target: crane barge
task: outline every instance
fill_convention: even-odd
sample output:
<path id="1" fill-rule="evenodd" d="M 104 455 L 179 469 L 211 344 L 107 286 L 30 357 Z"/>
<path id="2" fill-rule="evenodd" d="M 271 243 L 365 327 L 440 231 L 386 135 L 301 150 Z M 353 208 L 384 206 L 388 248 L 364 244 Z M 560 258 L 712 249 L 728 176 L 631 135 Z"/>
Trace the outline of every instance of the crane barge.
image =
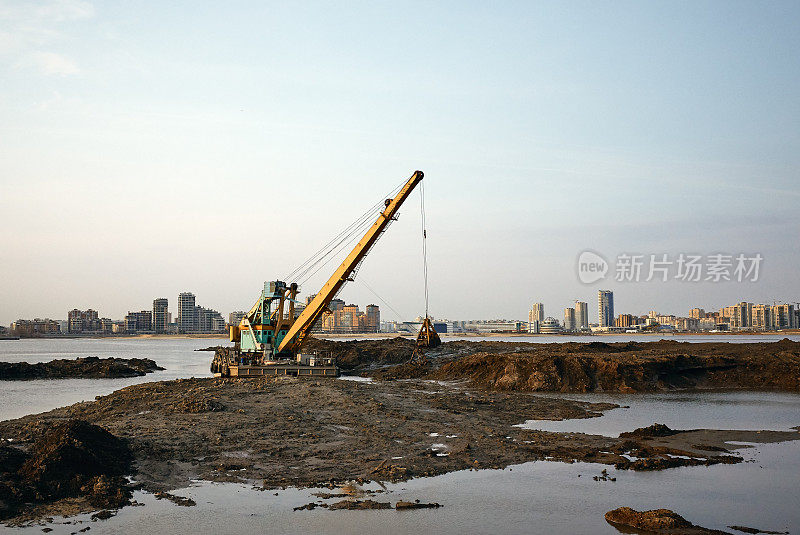
<path id="1" fill-rule="evenodd" d="M 424 176 L 422 171 L 415 171 L 393 198 L 385 199 L 383 208 L 365 234 L 297 318 L 294 318 L 296 298 L 299 291 L 299 283 L 277 280 L 265 282 L 259 298 L 238 324 L 229 327 L 229 340 L 235 344 L 231 347 L 217 349 L 210 369 L 216 376 L 233 377 L 254 377 L 271 375 L 324 376 L 339 376 L 339 370 L 332 358 L 302 353 L 302 349 L 313 327 L 345 284 L 352 280 L 356 270 L 390 223 L 395 220 L 399 209 Z"/>

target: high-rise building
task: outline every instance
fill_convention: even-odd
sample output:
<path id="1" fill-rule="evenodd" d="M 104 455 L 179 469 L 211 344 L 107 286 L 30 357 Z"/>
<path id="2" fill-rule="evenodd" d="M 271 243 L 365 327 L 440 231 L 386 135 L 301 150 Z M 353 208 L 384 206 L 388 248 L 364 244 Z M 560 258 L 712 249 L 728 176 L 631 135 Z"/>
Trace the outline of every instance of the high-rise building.
<path id="1" fill-rule="evenodd" d="M 598 309 L 599 327 L 613 327 L 615 318 L 614 313 L 613 292 L 609 290 L 598 290 Z"/>
<path id="2" fill-rule="evenodd" d="M 221 314 L 217 311 L 199 306 L 195 306 L 194 332 L 213 333 L 224 331 L 225 327 L 225 321 Z"/>
<path id="3" fill-rule="evenodd" d="M 337 328 L 337 317 L 336 313 L 326 312 L 322 316 L 321 320 L 316 321 L 318 326 L 319 326 L 319 330 L 326 332 L 336 332 Z"/>
<path id="4" fill-rule="evenodd" d="M 32 337 L 44 335 L 57 334 L 61 331 L 58 321 L 49 319 L 43 319 L 37 318 L 33 320 L 28 320 L 20 319 L 10 325 L 10 330 L 12 334 L 21 337 Z"/>
<path id="5" fill-rule="evenodd" d="M 72 333 L 79 332 L 83 331 L 83 321 L 81 317 L 82 312 L 78 309 L 74 309 L 68 312 L 68 332 Z"/>
<path id="6" fill-rule="evenodd" d="M 228 320 L 228 325 L 238 325 L 247 313 L 244 311 L 235 311 L 229 313 Z"/>
<path id="7" fill-rule="evenodd" d="M 152 321 L 153 325 L 152 324 L 153 330 L 157 333 L 162 333 L 166 332 L 169 321 L 168 302 L 168 298 L 158 298 L 153 301 Z"/>
<path id="8" fill-rule="evenodd" d="M 211 317 L 211 331 L 216 333 L 225 331 L 226 325 L 225 320 L 221 314 L 217 313 Z"/>
<path id="9" fill-rule="evenodd" d="M 788 329 L 797 328 L 798 326 L 795 322 L 795 305 L 787 304 L 773 306 L 773 312 L 775 328 L 778 329 Z"/>
<path id="10" fill-rule="evenodd" d="M 366 327 L 369 332 L 378 332 L 380 327 L 380 311 L 379 306 L 372 304 L 366 306 Z"/>
<path id="11" fill-rule="evenodd" d="M 775 330 L 775 323 L 773 313 L 773 306 L 761 304 L 752 305 L 751 312 L 751 324 L 749 326 L 757 330 Z"/>
<path id="12" fill-rule="evenodd" d="M 706 313 L 704 309 L 700 308 L 693 308 L 690 312 L 690 317 L 694 319 L 702 319 L 706 317 Z"/>
<path id="13" fill-rule="evenodd" d="M 323 313 L 315 328 L 319 332 L 346 333 L 373 332 L 379 332 L 380 328 L 380 310 L 377 305 L 371 304 L 366 307 L 366 313 L 360 312 L 358 306 L 354 304 L 350 304 L 341 306 L 337 303 L 332 310 Z M 341 300 L 336 300 L 343 304 Z"/>
<path id="14" fill-rule="evenodd" d="M 753 303 L 741 302 L 735 305 L 726 307 L 720 310 L 720 316 L 727 319 L 727 321 L 731 330 L 744 329 L 751 327 L 753 320 Z"/>
<path id="15" fill-rule="evenodd" d="M 136 312 L 128 312 L 125 318 L 125 328 L 128 333 L 145 332 L 152 332 L 152 312 L 148 310 L 144 311 Z"/>
<path id="16" fill-rule="evenodd" d="M 675 329 L 678 331 L 696 331 L 700 330 L 700 323 L 701 319 L 695 318 L 687 318 L 679 317 L 675 319 Z"/>
<path id="17" fill-rule="evenodd" d="M 104 333 L 113 333 L 113 329 L 114 321 L 109 318 L 100 318 L 101 331 Z"/>
<path id="18" fill-rule="evenodd" d="M 184 333 L 188 333 L 196 331 L 196 314 L 195 310 L 196 304 L 196 296 L 190 292 L 184 292 L 179 294 L 178 299 L 178 316 L 177 321 L 179 332 Z"/>
<path id="19" fill-rule="evenodd" d="M 71 333 L 78 333 L 88 331 L 100 331 L 101 329 L 98 312 L 92 309 L 84 311 L 74 309 L 68 312 L 68 331 Z"/>
<path id="20" fill-rule="evenodd" d="M 615 321 L 615 327 L 625 328 L 633 326 L 635 320 L 633 316 L 629 314 L 620 314 Z"/>
<path id="21" fill-rule="evenodd" d="M 358 323 L 359 309 L 357 305 L 353 304 L 349 304 L 342 308 L 342 325 L 347 332 L 357 332 L 359 327 Z"/>
<path id="22" fill-rule="evenodd" d="M 588 303 L 580 301 L 575 301 L 575 315 L 576 325 L 575 329 L 579 331 L 589 329 L 588 310 Z"/>
<path id="23" fill-rule="evenodd" d="M 529 332 L 534 333 L 539 333 L 539 327 L 544 320 L 544 305 L 541 303 L 534 303 L 531 308 L 529 312 L 529 317 L 528 328 Z"/>
<path id="24" fill-rule="evenodd" d="M 576 316 L 575 309 L 571 307 L 567 307 L 564 311 L 564 320 L 563 325 L 564 331 L 572 332 L 576 330 Z"/>

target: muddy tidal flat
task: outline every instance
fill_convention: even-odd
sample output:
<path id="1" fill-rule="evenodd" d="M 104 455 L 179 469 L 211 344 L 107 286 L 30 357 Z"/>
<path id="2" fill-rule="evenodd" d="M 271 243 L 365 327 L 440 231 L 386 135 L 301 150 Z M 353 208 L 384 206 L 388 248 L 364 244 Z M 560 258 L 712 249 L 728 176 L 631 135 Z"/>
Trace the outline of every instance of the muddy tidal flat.
<path id="1" fill-rule="evenodd" d="M 399 338 L 385 340 L 313 341 L 314 348 L 334 354 L 348 377 L 337 379 L 260 378 L 243 380 L 205 377 L 137 383 L 84 402 L 0 422 L 0 480 L 0 516 L 7 525 L 29 525 L 53 516 L 90 514 L 96 523 L 109 516 L 128 518 L 137 503 L 170 502 L 175 507 L 195 505 L 187 490 L 199 485 L 238 485 L 279 501 L 292 489 L 315 493 L 285 508 L 294 515 L 343 514 L 360 518 L 365 509 L 419 509 L 412 515 L 450 515 L 447 493 L 407 495 L 397 485 L 417 485 L 467 472 L 502 473 L 528 464 L 592 467 L 591 484 L 614 485 L 627 474 L 657 474 L 692 468 L 726 473 L 727 468 L 756 461 L 750 449 L 794 443 L 800 436 L 794 419 L 779 407 L 786 402 L 794 407 L 800 344 L 790 341 L 748 344 L 655 342 L 541 344 L 451 341 L 426 354 L 424 363 L 409 365 L 410 341 Z M 714 405 L 707 406 L 711 420 L 677 419 L 648 400 L 680 398 L 680 392 L 712 392 L 716 388 L 733 388 L 739 391 L 780 390 L 785 393 L 743 394 L 746 399 L 763 397 L 767 405 L 741 405 L 761 427 L 736 422 L 737 409 L 727 411 L 726 429 L 713 420 Z M 204 375 L 211 354 L 192 350 L 204 348 L 202 341 L 181 341 L 180 353 L 176 341 L 134 341 L 176 348 L 160 374 L 177 374 L 171 363 L 180 357 Z M 108 462 L 91 472 L 83 459 L 100 458 L 101 444 L 118 440 L 131 464 Z M 758 410 L 779 410 L 780 424 L 763 422 Z M 628 502 L 608 504 L 653 509 L 673 504 Z M 69 380 L 24 382 L 45 390 Z M 76 472 L 65 474 L 53 469 L 68 457 Z M 208 508 L 204 488 L 196 497 L 199 512 Z M 385 488 L 396 489 L 380 497 Z M 751 514 L 734 522 L 751 520 Z"/>
<path id="2" fill-rule="evenodd" d="M 728 431 L 712 430 L 668 431 L 656 426 L 622 437 L 549 432 L 513 427 L 527 419 L 552 420 L 594 417 L 615 405 L 544 397 L 526 393 L 491 392 L 473 389 L 462 384 L 419 380 L 369 382 L 340 380 L 304 380 L 295 378 L 231 379 L 206 378 L 139 384 L 84 403 L 0 423 L 0 434 L 6 446 L 26 451 L 54 426 L 73 419 L 95 424 L 126 441 L 134 459 L 132 475 L 138 487 L 155 493 L 186 487 L 194 480 L 246 483 L 267 490 L 288 487 L 335 487 L 350 481 L 362 484 L 372 481 L 394 482 L 467 469 L 495 469 L 535 460 L 597 463 L 624 470 L 647 471 L 686 466 L 739 463 L 742 459 L 727 441 L 760 443 L 800 439 L 796 431 Z M 68 499 L 20 512 L 21 518 L 96 510 L 91 501 Z"/>

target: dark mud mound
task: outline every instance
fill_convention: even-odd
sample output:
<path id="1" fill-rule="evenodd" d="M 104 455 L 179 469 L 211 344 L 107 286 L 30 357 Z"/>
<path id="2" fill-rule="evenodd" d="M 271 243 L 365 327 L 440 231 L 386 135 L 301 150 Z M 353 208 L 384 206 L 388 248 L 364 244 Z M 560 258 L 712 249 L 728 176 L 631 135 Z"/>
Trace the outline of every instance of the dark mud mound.
<path id="1" fill-rule="evenodd" d="M 315 351 L 327 354 L 335 358 L 338 366 L 344 370 L 353 370 L 376 364 L 397 364 L 405 362 L 410 359 L 415 347 L 415 341 L 400 337 L 390 339 L 370 340 L 336 341 L 311 338 L 303 350 L 311 352 Z"/>
<path id="2" fill-rule="evenodd" d="M 622 352 L 640 350 L 647 346 L 642 343 L 637 342 L 615 343 L 609 343 L 593 341 L 588 343 L 578 343 L 572 342 L 565 345 L 565 349 L 567 349 L 571 352 L 613 353 L 618 353 Z"/>
<path id="3" fill-rule="evenodd" d="M 32 364 L 24 362 L 16 363 L 0 362 L 0 380 L 60 379 L 65 378 L 120 378 L 142 376 L 154 371 L 164 369 L 156 364 L 152 359 L 133 359 L 86 357 L 75 359 L 59 359 L 44 363 L 36 363 Z"/>
<path id="4" fill-rule="evenodd" d="M 28 503 L 33 505 L 54 502 L 63 498 L 85 498 L 90 505 L 99 508 L 117 508 L 129 503 L 130 492 L 122 476 L 130 472 L 133 456 L 126 443 L 101 427 L 79 420 L 70 420 L 53 426 L 36 441 L 27 453 L 7 446 L 0 449 L 0 457 L 5 461 L 0 466 L 0 519 L 9 518 L 21 512 Z"/>
<path id="5" fill-rule="evenodd" d="M 790 535 L 790 532 L 786 531 L 762 530 L 761 529 L 744 526 L 734 525 L 727 526 L 737 531 L 750 534 L 758 534 L 781 535 Z"/>
<path id="6" fill-rule="evenodd" d="M 633 431 L 620 433 L 620 438 L 643 438 L 662 437 L 671 436 L 680 432 L 673 430 L 664 424 L 654 423 L 653 425 L 646 427 L 638 428 Z"/>
<path id="7" fill-rule="evenodd" d="M 605 513 L 605 520 L 615 526 L 637 530 L 642 530 L 648 533 L 676 535 L 723 535 L 727 532 L 709 529 L 694 525 L 675 512 L 667 509 L 659 509 L 647 511 L 637 511 L 629 507 L 622 507 Z"/>
<path id="8" fill-rule="evenodd" d="M 425 361 L 421 362 L 408 362 L 394 366 L 380 368 L 376 370 L 365 372 L 365 375 L 382 380 L 409 379 L 418 379 L 427 377 L 431 372 L 432 368 L 429 362 Z"/>
<path id="9" fill-rule="evenodd" d="M 632 344 L 605 344 L 601 347 L 593 344 L 532 344 L 521 350 L 505 352 L 479 352 L 446 361 L 428 373 L 427 378 L 447 380 L 468 379 L 478 387 L 495 390 L 579 392 L 645 392 L 692 388 L 744 388 L 758 390 L 800 391 L 800 343 L 785 340 L 777 343 L 742 344 L 657 342 Z"/>
<path id="10" fill-rule="evenodd" d="M 800 343 L 786 339 L 772 343 L 694 343 L 665 340 L 645 342 L 606 343 L 602 342 L 537 344 L 484 341 L 480 342 L 452 341 L 426 353 L 423 363 L 410 363 L 415 341 L 398 337 L 393 339 L 348 341 L 344 342 L 314 339 L 309 344 L 309 349 L 333 355 L 342 370 L 361 373 L 381 379 L 409 379 L 468 380 L 478 387 L 492 390 L 513 391 L 596 392 L 650 392 L 674 389 L 709 388 L 741 388 L 755 390 L 800 391 Z"/>
<path id="11" fill-rule="evenodd" d="M 395 509 L 400 510 L 422 509 L 433 508 L 438 508 L 442 507 L 440 504 L 435 502 L 431 503 L 421 503 L 418 499 L 414 502 L 404 501 L 402 500 L 395 503 Z"/>
<path id="12" fill-rule="evenodd" d="M 390 503 L 386 502 L 378 502 L 370 499 L 362 500 L 352 500 L 346 499 L 329 505 L 329 510 L 358 510 L 381 509 L 391 509 L 392 507 Z"/>

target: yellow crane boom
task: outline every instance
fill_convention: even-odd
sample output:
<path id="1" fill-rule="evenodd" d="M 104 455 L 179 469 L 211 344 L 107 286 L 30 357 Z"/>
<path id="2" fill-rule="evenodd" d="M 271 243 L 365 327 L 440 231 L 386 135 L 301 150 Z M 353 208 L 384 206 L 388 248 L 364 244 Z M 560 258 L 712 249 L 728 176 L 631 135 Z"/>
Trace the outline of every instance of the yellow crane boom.
<path id="1" fill-rule="evenodd" d="M 397 211 L 413 190 L 423 179 L 423 172 L 415 171 L 396 196 L 392 199 L 386 199 L 385 208 L 379 215 L 375 222 L 309 304 L 294 322 L 278 348 L 277 354 L 289 352 L 294 354 L 298 352 L 315 323 L 327 309 L 330 303 L 344 284 L 350 279 L 353 272 L 379 238 L 390 222 L 395 219 Z"/>

